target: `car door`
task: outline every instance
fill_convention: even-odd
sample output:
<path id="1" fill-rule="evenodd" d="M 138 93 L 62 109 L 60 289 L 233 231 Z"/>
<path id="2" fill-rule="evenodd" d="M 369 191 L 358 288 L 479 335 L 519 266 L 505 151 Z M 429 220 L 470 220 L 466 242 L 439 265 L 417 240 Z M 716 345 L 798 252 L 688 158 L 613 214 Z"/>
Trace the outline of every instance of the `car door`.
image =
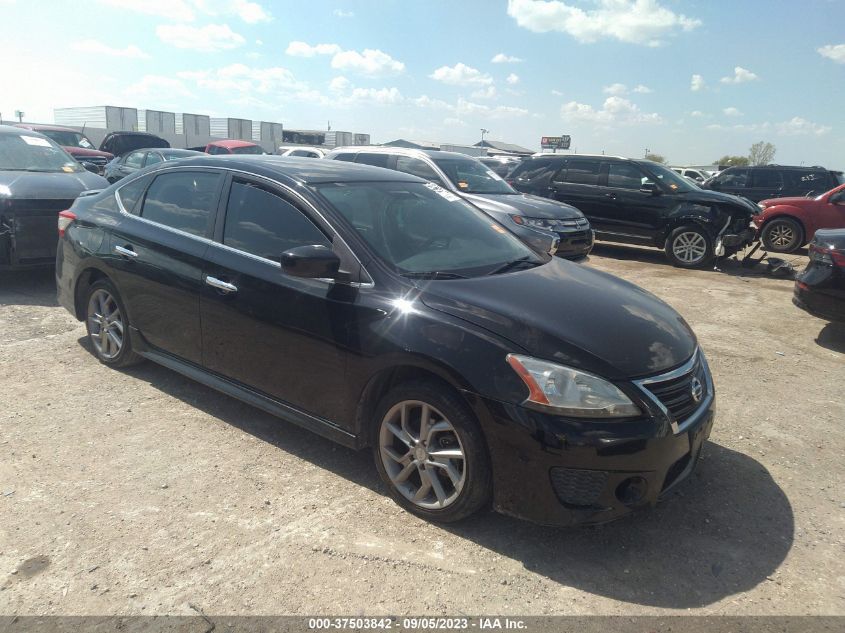
<path id="1" fill-rule="evenodd" d="M 209 244 L 223 177 L 219 171 L 203 169 L 176 169 L 134 180 L 117 191 L 122 207 L 118 222 L 110 231 L 110 262 L 117 285 L 133 326 L 150 346 L 197 364 L 201 363 L 201 334 L 199 320 L 199 298 L 202 285 L 203 257 Z"/>
<path id="2" fill-rule="evenodd" d="M 604 215 L 603 222 L 605 232 L 636 239 L 648 243 L 654 241 L 665 221 L 666 207 L 672 203 L 665 195 L 655 195 L 652 191 L 641 191 L 644 183 L 654 181 L 635 164 L 621 161 L 608 161 L 603 170 L 601 192 L 606 199 L 606 204 L 602 207 Z"/>
<path id="3" fill-rule="evenodd" d="M 337 420 L 344 409 L 346 350 L 337 342 L 342 336 L 338 333 L 350 322 L 347 311 L 350 305 L 349 288 L 322 280 L 288 276 L 282 273 L 280 261 L 283 252 L 294 247 L 316 244 L 332 247 L 332 241 L 299 199 L 282 188 L 246 177 L 231 177 L 225 211 L 218 223 L 214 242 L 206 255 L 201 306 L 203 341 L 203 364 L 209 370 L 297 408 L 329 420 Z"/>
<path id="4" fill-rule="evenodd" d="M 136 151 L 130 153 L 123 159 L 121 161 L 117 171 L 121 179 L 136 172 L 143 166 L 146 153 L 146 151 Z"/>
<path id="5" fill-rule="evenodd" d="M 614 224 L 609 217 L 609 208 L 608 199 L 598 190 L 602 164 L 600 159 L 583 159 L 569 158 L 551 178 L 549 189 L 551 198 L 575 206 L 587 217 L 594 229 L 601 232 Z"/>

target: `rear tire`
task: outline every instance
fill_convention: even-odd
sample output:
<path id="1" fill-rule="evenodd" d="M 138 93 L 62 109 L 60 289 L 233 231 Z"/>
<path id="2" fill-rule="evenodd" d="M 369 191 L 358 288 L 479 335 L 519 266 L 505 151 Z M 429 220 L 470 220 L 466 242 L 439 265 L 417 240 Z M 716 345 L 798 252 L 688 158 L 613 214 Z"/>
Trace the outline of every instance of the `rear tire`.
<path id="1" fill-rule="evenodd" d="M 414 381 L 398 385 L 383 397 L 376 409 L 372 440 L 373 454 L 377 469 L 393 500 L 406 510 L 428 521 L 447 523 L 458 521 L 477 512 L 489 504 L 492 494 L 492 472 L 483 433 L 473 414 L 456 393 L 443 386 L 423 381 Z"/>
<path id="2" fill-rule="evenodd" d="M 674 266 L 691 269 L 696 268 L 703 268 L 709 265 L 714 259 L 713 241 L 705 229 L 697 225 L 692 224 L 679 227 L 673 230 L 667 238 L 664 249 L 667 257 Z"/>
<path id="3" fill-rule="evenodd" d="M 804 244 L 804 231 L 802 225 L 796 220 L 786 217 L 776 218 L 766 223 L 761 234 L 761 240 L 767 251 L 779 253 L 791 253 L 799 249 Z"/>
<path id="4" fill-rule="evenodd" d="M 99 279 L 87 291 L 85 319 L 89 340 L 96 356 L 102 363 L 114 367 L 126 367 L 140 362 L 144 359 L 133 351 L 129 332 L 130 328 L 126 310 L 113 284 L 109 280 Z"/>

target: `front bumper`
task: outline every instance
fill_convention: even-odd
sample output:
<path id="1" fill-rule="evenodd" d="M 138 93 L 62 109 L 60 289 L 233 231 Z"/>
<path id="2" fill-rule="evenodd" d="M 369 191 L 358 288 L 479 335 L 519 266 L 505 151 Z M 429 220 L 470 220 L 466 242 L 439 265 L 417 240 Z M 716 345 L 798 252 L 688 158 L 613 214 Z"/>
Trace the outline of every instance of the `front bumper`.
<path id="1" fill-rule="evenodd" d="M 590 229 L 585 230 L 568 232 L 556 232 L 560 240 L 555 255 L 565 258 L 577 258 L 587 256 L 591 251 L 594 244 L 594 232 Z"/>
<path id="2" fill-rule="evenodd" d="M 560 417 L 489 399 L 474 404 L 483 421 L 494 473 L 494 508 L 500 512 L 545 525 L 567 526 L 608 522 L 653 505 L 694 471 L 704 443 L 710 435 L 715 416 L 715 391 L 704 360 L 706 395 L 691 413 L 679 421 L 657 407 L 644 407 L 646 417 L 628 421 L 600 421 Z"/>

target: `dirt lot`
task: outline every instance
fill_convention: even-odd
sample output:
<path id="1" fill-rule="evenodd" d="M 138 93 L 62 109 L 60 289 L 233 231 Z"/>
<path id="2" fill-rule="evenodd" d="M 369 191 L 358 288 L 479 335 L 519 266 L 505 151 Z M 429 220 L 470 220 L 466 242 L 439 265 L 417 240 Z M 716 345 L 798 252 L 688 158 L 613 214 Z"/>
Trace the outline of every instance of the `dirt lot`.
<path id="1" fill-rule="evenodd" d="M 491 513 L 450 529 L 428 524 L 401 511 L 384 493 L 368 454 L 347 450 L 149 363 L 120 373 L 97 363 L 84 343 L 84 328 L 55 303 L 51 273 L 0 275 L 0 614 L 194 614 L 189 604 L 214 614 L 616 614 L 663 613 L 757 614 L 845 614 L 845 477 L 845 328 L 825 324 L 791 306 L 792 282 L 745 275 L 733 264 L 721 271 L 682 272 L 666 264 L 659 253 L 602 245 L 587 264 L 632 280 L 671 303 L 693 325 L 709 358 L 718 391 L 718 419 L 698 471 L 678 493 L 651 512 L 601 527 L 569 530 L 541 528 Z"/>

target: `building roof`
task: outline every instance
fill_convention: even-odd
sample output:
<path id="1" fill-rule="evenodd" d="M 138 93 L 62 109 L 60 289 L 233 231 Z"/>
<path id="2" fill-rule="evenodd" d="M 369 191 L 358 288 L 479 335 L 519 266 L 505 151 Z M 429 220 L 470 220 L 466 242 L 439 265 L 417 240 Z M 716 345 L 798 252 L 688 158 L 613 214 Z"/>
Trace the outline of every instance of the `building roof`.
<path id="1" fill-rule="evenodd" d="M 534 150 L 529 149 L 513 144 L 496 141 L 484 140 L 475 144 L 476 147 L 483 147 L 492 148 L 492 149 L 513 154 L 528 155 L 535 154 Z"/>
<path id="2" fill-rule="evenodd" d="M 428 141 L 418 140 L 397 139 L 383 144 L 385 146 L 398 147 L 402 147 L 414 149 L 439 150 L 441 145 L 440 143 Z"/>

